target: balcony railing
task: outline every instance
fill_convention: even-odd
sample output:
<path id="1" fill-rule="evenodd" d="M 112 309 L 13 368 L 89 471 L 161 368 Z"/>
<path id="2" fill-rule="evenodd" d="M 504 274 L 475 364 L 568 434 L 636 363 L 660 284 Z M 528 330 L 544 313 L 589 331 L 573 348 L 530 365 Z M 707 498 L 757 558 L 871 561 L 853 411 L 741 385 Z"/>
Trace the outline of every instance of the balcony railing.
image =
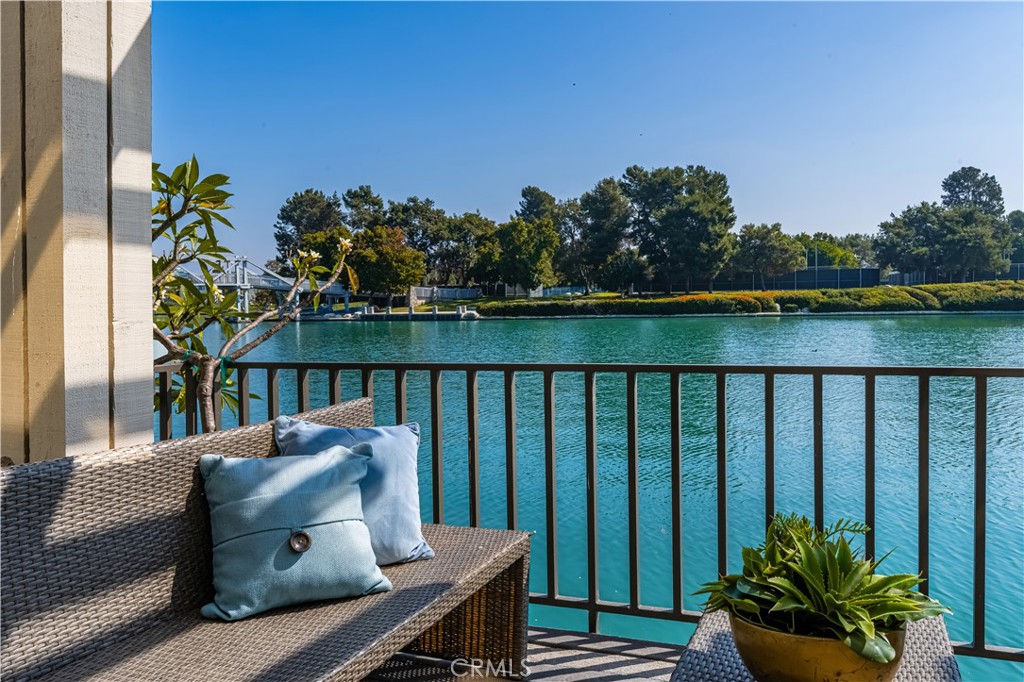
<path id="1" fill-rule="evenodd" d="M 488 385 L 499 404 L 488 407 L 504 415 L 505 523 L 510 529 L 519 527 L 517 380 L 533 376 L 540 388 L 542 409 L 544 526 L 539 535 L 546 577 L 541 590 L 531 594 L 531 603 L 586 611 L 589 631 L 596 632 L 599 614 L 615 614 L 694 623 L 701 613 L 684 607 L 683 478 L 684 431 L 683 410 L 687 400 L 682 380 L 702 376 L 713 399 L 713 430 L 708 435 L 714 454 L 715 561 L 719 573 L 726 573 L 732 548 L 727 540 L 729 509 L 727 441 L 727 378 L 760 377 L 763 383 L 755 398 L 763 403 L 763 520 L 766 526 L 776 509 L 776 385 L 784 377 L 810 377 L 811 466 L 813 474 L 813 518 L 818 527 L 825 525 L 825 377 L 846 377 L 861 384 L 863 407 L 863 520 L 873 529 L 865 537 L 865 555 L 875 556 L 877 510 L 876 431 L 876 385 L 881 377 L 902 377 L 916 385 L 911 391 L 916 417 L 916 490 L 908 493 L 917 500 L 917 568 L 926 580 L 920 589 L 929 591 L 931 540 L 930 496 L 932 391 L 937 379 L 957 377 L 973 391 L 973 482 L 964 481 L 964 488 L 973 488 L 971 640 L 954 644 L 957 654 L 1024 662 L 1024 650 L 986 643 L 987 471 L 990 379 L 1024 379 L 1023 368 L 907 367 L 857 367 L 489 363 L 479 364 L 375 362 L 243 362 L 235 365 L 239 399 L 237 424 L 251 422 L 250 384 L 259 377 L 268 418 L 274 418 L 282 411 L 281 375 L 294 376 L 294 403 L 298 412 L 319 406 L 311 404 L 310 373 L 326 378 L 326 389 L 313 390 L 325 403 L 342 401 L 342 374 L 359 376 L 359 395 L 371 397 L 382 377 L 393 387 L 394 422 L 408 420 L 409 375 L 426 375 L 428 386 L 423 396 L 429 401 L 430 515 L 437 524 L 446 519 L 445 477 L 445 426 L 450 424 L 443 409 L 442 378 L 457 375 L 465 379 L 465 412 L 457 416 L 465 430 L 467 523 L 482 524 L 480 376 L 494 378 Z M 656 374 L 669 388 L 651 394 L 667 404 L 671 499 L 670 547 L 672 588 L 669 606 L 650 606 L 640 600 L 640 424 L 638 378 Z M 624 387 L 626 488 L 626 518 L 621 530 L 627 534 L 628 598 L 617 602 L 600 598 L 598 575 L 599 520 L 597 491 L 602 483 L 598 465 L 598 377 L 618 377 L 617 386 Z M 573 483 L 585 486 L 586 566 L 585 596 L 568 596 L 559 590 L 558 516 L 556 450 L 556 379 L 569 375 L 582 378 L 584 479 Z M 172 374 L 181 367 L 169 365 L 157 369 L 159 438 L 173 438 Z M 186 372 L 185 436 L 198 431 L 194 378 Z M 1016 391 L 1017 406 L 1023 405 L 1024 392 Z"/>

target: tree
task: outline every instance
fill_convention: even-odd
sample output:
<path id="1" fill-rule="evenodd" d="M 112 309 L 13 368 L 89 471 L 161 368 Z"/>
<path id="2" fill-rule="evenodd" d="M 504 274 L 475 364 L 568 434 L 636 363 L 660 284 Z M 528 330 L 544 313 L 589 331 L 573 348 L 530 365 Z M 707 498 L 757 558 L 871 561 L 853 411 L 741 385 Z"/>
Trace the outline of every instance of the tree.
<path id="1" fill-rule="evenodd" d="M 350 239 L 352 235 L 346 227 L 340 225 L 321 231 L 306 233 L 299 239 L 299 250 L 318 253 L 319 257 L 318 264 L 331 270 L 336 264 L 337 258 L 341 255 L 337 248 L 337 244 Z"/>
<path id="2" fill-rule="evenodd" d="M 782 232 L 781 224 L 775 223 L 770 226 L 766 224 L 747 224 L 742 227 L 739 235 L 736 259 L 739 266 L 758 274 L 760 278 L 762 291 L 766 289 L 765 279 L 795 271 L 804 265 L 804 248 L 798 241 Z"/>
<path id="3" fill-rule="evenodd" d="M 440 252 L 446 248 L 450 239 L 448 218 L 444 210 L 435 207 L 434 202 L 429 198 L 421 200 L 414 195 L 403 202 L 388 202 L 386 224 L 391 227 L 396 227 L 402 230 L 410 247 L 423 253 L 425 257 L 426 277 L 429 282 L 444 285 L 448 284 L 447 276 L 440 274 L 438 270 Z"/>
<path id="4" fill-rule="evenodd" d="M 1024 262 L 1024 211 L 1019 210 L 1015 210 L 1007 214 L 1006 219 L 1011 242 L 1010 251 L 1010 258 L 1013 263 L 1019 263 Z"/>
<path id="5" fill-rule="evenodd" d="M 942 182 L 942 205 L 948 208 L 975 206 L 984 213 L 994 217 L 1002 216 L 1004 212 L 1004 206 L 1002 190 L 995 177 L 983 172 L 977 168 L 969 166 L 965 166 L 947 176 Z"/>
<path id="6" fill-rule="evenodd" d="M 1008 221 L 988 213 L 976 205 L 965 205 L 946 209 L 932 202 L 906 208 L 900 215 L 880 224 L 875 246 L 881 265 L 894 267 L 903 272 L 933 272 L 964 281 L 971 271 L 1005 271 L 1010 264 L 1006 256 L 1013 245 L 1013 235 Z"/>
<path id="7" fill-rule="evenodd" d="M 477 213 L 465 213 L 447 217 L 445 231 L 446 239 L 438 246 L 434 256 L 435 277 L 437 282 L 446 285 L 453 282 L 461 286 L 467 286 L 471 280 L 474 269 L 480 257 L 483 242 L 493 236 L 497 226 L 493 221 Z"/>
<path id="8" fill-rule="evenodd" d="M 371 293 L 386 294 L 389 307 L 393 300 L 394 295 L 406 293 L 409 287 L 421 282 L 425 273 L 425 255 L 409 246 L 401 229 L 392 227 L 377 226 L 369 228 L 355 234 L 352 240 L 352 251 L 349 257 L 352 264 L 360 273 L 363 288 Z"/>
<path id="9" fill-rule="evenodd" d="M 275 273 L 284 275 L 287 271 L 288 267 L 288 263 L 280 258 L 274 258 L 265 261 L 264 268 Z"/>
<path id="10" fill-rule="evenodd" d="M 586 219 L 579 200 L 569 199 L 559 204 L 558 209 L 559 222 L 556 226 L 559 236 L 559 243 L 554 258 L 554 269 L 561 282 L 572 284 L 583 284 L 589 293 L 593 278 L 592 267 L 586 261 Z"/>
<path id="11" fill-rule="evenodd" d="M 651 280 L 653 273 L 647 261 L 639 253 L 638 249 L 634 248 L 622 249 L 611 255 L 597 272 L 597 281 L 603 289 L 610 291 L 617 291 L 624 294 L 639 282 Z"/>
<path id="12" fill-rule="evenodd" d="M 556 280 L 554 274 L 553 257 L 558 244 L 558 233 L 550 220 L 544 219 L 529 223 L 520 218 L 515 218 L 499 226 L 496 233 L 496 240 L 500 251 L 497 270 L 500 281 L 508 284 L 521 286 L 529 291 L 538 287 L 554 284 Z"/>
<path id="13" fill-rule="evenodd" d="M 468 270 L 467 279 L 475 284 L 494 284 L 500 282 L 502 278 L 501 269 L 502 253 L 501 244 L 498 238 L 498 226 L 488 219 L 489 225 L 485 225 L 485 229 L 478 234 L 474 236 L 474 261 Z"/>
<path id="14" fill-rule="evenodd" d="M 152 245 L 164 244 L 161 254 L 154 248 L 152 290 L 154 317 L 153 336 L 166 352 L 153 362 L 157 365 L 180 360 L 182 367 L 174 403 L 179 412 L 185 409 L 186 394 L 184 372 L 196 371 L 200 418 L 204 432 L 216 430 L 215 386 L 219 378 L 225 403 L 232 409 L 237 406 L 237 399 L 229 390 L 232 363 L 273 336 L 295 319 L 308 304 L 318 305 L 321 294 L 345 274 L 353 287 L 359 287 L 353 270 L 344 262 L 349 243 L 343 240 L 331 246 L 341 253 L 333 270 L 321 267 L 319 254 L 297 249 L 289 264 L 296 277 L 281 303 L 258 314 L 247 316 L 236 308 L 238 291 L 223 293 L 213 278 L 223 270 L 222 262 L 232 252 L 220 244 L 213 226 L 216 221 L 233 230 L 232 224 L 221 214 L 232 207 L 226 201 L 232 195 L 224 189 L 230 179 L 224 174 L 214 174 L 200 179 L 199 165 L 194 158 L 178 166 L 168 176 L 154 162 L 152 170 L 152 191 L 157 196 L 152 212 Z M 219 326 L 226 340 L 215 354 L 206 347 L 202 334 L 212 326 Z M 196 284 L 180 269 L 187 264 L 198 268 L 200 283 Z M 254 339 L 242 342 L 262 324 L 274 321 Z M 238 330 L 232 327 L 228 318 L 248 319 Z"/>
<path id="15" fill-rule="evenodd" d="M 922 272 L 937 268 L 942 260 L 937 246 L 940 240 L 943 207 L 933 203 L 923 202 L 916 206 L 909 206 L 898 216 L 891 214 L 890 219 L 881 223 L 874 244 L 874 248 L 880 267 L 892 267 L 903 273 Z"/>
<path id="16" fill-rule="evenodd" d="M 278 212 L 274 235 L 276 240 L 279 259 L 286 263 L 294 256 L 300 240 L 305 234 L 325 231 L 342 225 L 341 201 L 336 192 L 329 196 L 320 190 L 309 188 L 301 192 L 297 192 L 287 199 Z"/>
<path id="17" fill-rule="evenodd" d="M 677 197 L 685 192 L 686 170 L 680 167 L 667 167 L 648 170 L 636 165 L 626 169 L 620 184 L 622 191 L 629 201 L 631 210 L 630 228 L 631 236 L 640 249 L 642 254 L 650 254 L 657 250 L 659 240 L 656 234 L 656 215 L 669 207 Z"/>
<path id="18" fill-rule="evenodd" d="M 812 236 L 802 232 L 794 237 L 807 252 L 807 266 L 841 267 L 852 268 L 859 267 L 860 262 L 854 253 L 850 250 L 841 246 L 838 239 L 834 236 L 823 232 L 817 232 Z"/>
<path id="19" fill-rule="evenodd" d="M 529 224 L 545 220 L 551 221 L 552 225 L 557 225 L 561 219 L 558 213 L 558 202 L 553 195 L 535 186 L 527 186 L 522 189 L 519 207 L 514 216 Z"/>
<path id="20" fill-rule="evenodd" d="M 669 291 L 674 277 L 682 277 L 689 294 L 694 279 L 704 279 L 710 282 L 725 266 L 735 248 L 735 236 L 729 232 L 736 222 L 726 175 L 698 166 L 663 168 L 648 171 L 635 165 L 627 170 L 621 184 L 623 192 L 630 200 L 632 209 L 631 232 L 641 255 L 645 256 Z"/>
<path id="21" fill-rule="evenodd" d="M 620 251 L 628 235 L 631 210 L 629 202 L 619 183 L 612 178 L 607 178 L 598 182 L 592 190 L 582 195 L 579 204 L 582 214 L 582 237 L 583 247 L 580 251 L 578 268 L 588 293 L 593 279 L 610 258 Z"/>
<path id="22" fill-rule="evenodd" d="M 837 240 L 837 244 L 842 248 L 852 253 L 856 259 L 860 267 L 877 267 L 877 259 L 874 249 L 874 239 L 872 235 L 859 233 L 852 233 L 841 237 Z"/>
<path id="23" fill-rule="evenodd" d="M 345 208 L 345 219 L 348 227 L 354 232 L 386 224 L 386 214 L 383 201 L 380 196 L 374 193 L 370 185 L 360 185 L 359 187 L 345 191 L 342 196 L 342 202 Z"/>
<path id="24" fill-rule="evenodd" d="M 941 240 L 938 247 L 942 271 L 952 278 L 957 278 L 963 283 L 970 272 L 1005 272 L 1011 263 L 1005 256 L 1009 249 L 1012 240 L 1007 223 L 999 217 L 991 215 L 977 205 L 963 205 L 943 211 L 941 222 Z"/>

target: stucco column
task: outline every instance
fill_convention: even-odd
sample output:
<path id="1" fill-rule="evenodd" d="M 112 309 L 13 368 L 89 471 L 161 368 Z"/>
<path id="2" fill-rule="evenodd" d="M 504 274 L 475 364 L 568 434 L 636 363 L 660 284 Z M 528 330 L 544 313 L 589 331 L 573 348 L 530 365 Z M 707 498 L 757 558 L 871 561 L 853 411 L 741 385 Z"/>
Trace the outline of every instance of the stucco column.
<path id="1" fill-rule="evenodd" d="M 0 34 L 2 38 L 2 238 L 3 260 L 0 366 L 0 454 L 16 463 L 59 457 L 152 440 L 152 364 L 150 288 L 150 227 L 151 95 L 150 6 L 148 2 L 4 2 L 0 6 Z"/>

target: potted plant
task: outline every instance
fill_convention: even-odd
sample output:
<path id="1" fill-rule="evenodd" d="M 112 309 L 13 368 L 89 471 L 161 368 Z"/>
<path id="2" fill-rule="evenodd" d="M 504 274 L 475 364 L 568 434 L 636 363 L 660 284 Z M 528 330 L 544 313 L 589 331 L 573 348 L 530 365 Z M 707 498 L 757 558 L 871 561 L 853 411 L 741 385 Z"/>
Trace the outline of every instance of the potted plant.
<path id="1" fill-rule="evenodd" d="M 697 592 L 707 594 L 706 611 L 728 611 L 737 650 L 746 667 L 757 682 L 868 682 L 890 682 L 895 676 L 901 659 L 906 622 L 950 612 L 946 607 L 914 589 L 922 580 L 915 574 L 882 575 L 875 571 L 888 555 L 877 561 L 862 557 L 850 544 L 847 535 L 862 535 L 869 530 L 866 525 L 842 520 L 820 531 L 804 516 L 776 515 L 768 529 L 763 546 L 742 548 L 743 573 L 723 576 Z"/>

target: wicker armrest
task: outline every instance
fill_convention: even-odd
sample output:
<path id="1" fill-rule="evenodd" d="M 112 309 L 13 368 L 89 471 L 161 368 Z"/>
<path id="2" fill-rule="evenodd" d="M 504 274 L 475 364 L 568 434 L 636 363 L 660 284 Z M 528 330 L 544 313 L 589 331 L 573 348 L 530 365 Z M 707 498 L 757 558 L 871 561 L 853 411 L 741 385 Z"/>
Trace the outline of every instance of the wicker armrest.
<path id="1" fill-rule="evenodd" d="M 527 617 L 529 593 L 529 540 L 525 543 L 527 551 L 518 555 L 514 562 L 485 583 L 468 598 L 460 603 L 453 596 L 448 599 L 460 605 L 421 634 L 405 651 L 447 660 L 482 661 L 510 677 L 522 678 L 527 651 Z M 434 525 L 428 537 L 435 550 L 447 551 L 446 546 L 460 543 L 465 536 L 464 530 Z M 459 547 L 452 546 L 453 553 L 459 552 Z"/>

